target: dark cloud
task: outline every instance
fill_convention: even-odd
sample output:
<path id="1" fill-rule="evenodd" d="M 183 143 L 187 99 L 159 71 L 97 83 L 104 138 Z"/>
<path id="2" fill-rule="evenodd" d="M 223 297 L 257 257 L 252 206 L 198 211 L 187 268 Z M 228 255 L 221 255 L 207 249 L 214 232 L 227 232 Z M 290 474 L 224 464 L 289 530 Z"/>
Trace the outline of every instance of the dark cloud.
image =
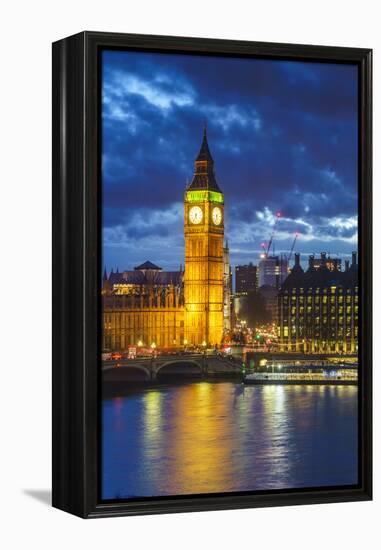
<path id="1" fill-rule="evenodd" d="M 182 203 L 186 182 L 192 177 L 194 160 L 200 145 L 203 124 L 207 119 L 209 142 L 215 161 L 218 181 L 225 195 L 226 209 L 226 231 L 232 251 L 233 263 L 257 259 L 261 241 L 268 238 L 276 211 L 283 212 L 276 238 L 278 251 L 290 249 L 295 231 L 300 233 L 297 248 L 304 254 L 325 250 L 347 255 L 357 247 L 357 67 L 348 65 L 159 54 L 109 51 L 103 53 L 103 142 L 104 258 L 107 265 L 130 267 L 142 259 L 163 260 L 166 267 L 176 267 L 183 260 L 182 223 Z"/>

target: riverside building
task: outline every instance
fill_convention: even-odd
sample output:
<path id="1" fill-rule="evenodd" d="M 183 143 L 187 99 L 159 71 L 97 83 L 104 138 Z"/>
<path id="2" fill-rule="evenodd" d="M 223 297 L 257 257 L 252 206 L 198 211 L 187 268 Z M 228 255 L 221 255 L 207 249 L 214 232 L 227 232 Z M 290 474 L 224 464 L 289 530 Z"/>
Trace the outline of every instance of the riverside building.
<path id="1" fill-rule="evenodd" d="M 308 269 L 304 271 L 300 264 L 300 255 L 295 253 L 295 264 L 289 275 L 284 282 L 278 295 L 278 328 L 279 346 L 281 351 L 312 353 L 340 353 L 355 354 L 358 349 L 358 317 L 359 313 L 358 294 L 358 269 L 356 253 L 352 253 L 352 262 L 344 272 L 328 267 L 326 254 L 321 253 L 319 269 L 316 269 L 316 262 L 314 257 L 310 256 Z"/>

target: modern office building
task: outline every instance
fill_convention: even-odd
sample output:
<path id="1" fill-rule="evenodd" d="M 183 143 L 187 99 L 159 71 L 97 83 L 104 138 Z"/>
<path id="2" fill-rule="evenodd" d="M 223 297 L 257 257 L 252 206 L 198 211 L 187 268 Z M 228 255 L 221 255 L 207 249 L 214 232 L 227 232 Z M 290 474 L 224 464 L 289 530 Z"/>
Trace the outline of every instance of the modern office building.
<path id="1" fill-rule="evenodd" d="M 235 268 L 235 290 L 236 294 L 246 294 L 249 292 L 255 292 L 258 288 L 258 270 L 257 266 L 250 262 L 248 265 L 237 265 Z"/>
<path id="2" fill-rule="evenodd" d="M 273 323 L 277 323 L 278 317 L 278 289 L 275 287 L 267 285 L 262 285 L 258 292 L 263 301 L 265 309 L 268 313 L 269 317 L 269 322 Z"/>
<path id="3" fill-rule="evenodd" d="M 288 275 L 288 260 L 285 255 L 275 256 L 268 256 L 264 255 L 259 261 L 258 270 L 258 287 L 267 286 L 271 286 L 276 288 L 280 287 Z"/>

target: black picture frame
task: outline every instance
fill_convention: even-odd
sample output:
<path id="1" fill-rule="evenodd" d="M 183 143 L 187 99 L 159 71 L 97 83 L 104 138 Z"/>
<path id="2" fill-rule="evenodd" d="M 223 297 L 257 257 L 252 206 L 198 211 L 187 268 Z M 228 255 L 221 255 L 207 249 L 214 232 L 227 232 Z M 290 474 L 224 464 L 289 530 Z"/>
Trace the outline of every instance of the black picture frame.
<path id="1" fill-rule="evenodd" d="M 372 198 L 371 194 L 372 162 L 372 51 L 367 49 L 251 42 L 240 41 L 92 32 L 82 32 L 53 44 L 53 261 L 53 506 L 84 518 L 272 506 L 368 500 L 372 498 L 372 302 Z M 260 57 L 266 59 L 287 59 L 347 63 L 357 64 L 359 69 L 359 272 L 360 285 L 359 348 L 359 456 L 360 466 L 358 486 L 305 490 L 284 490 L 267 492 L 151 498 L 139 501 L 101 503 L 99 496 L 99 424 L 100 298 L 100 207 L 101 203 L 99 137 L 100 88 L 99 83 L 99 53 L 102 48 L 248 57 Z"/>

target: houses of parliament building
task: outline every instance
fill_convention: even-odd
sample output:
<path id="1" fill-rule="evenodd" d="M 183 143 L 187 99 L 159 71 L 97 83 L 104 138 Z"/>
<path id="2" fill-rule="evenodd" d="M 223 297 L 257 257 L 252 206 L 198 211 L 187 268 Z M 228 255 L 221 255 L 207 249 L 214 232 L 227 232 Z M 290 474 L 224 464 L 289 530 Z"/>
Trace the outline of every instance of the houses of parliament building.
<path id="1" fill-rule="evenodd" d="M 215 178 L 214 163 L 209 148 L 205 129 L 201 147 L 195 162 L 194 175 L 184 194 L 184 217 L 185 265 L 177 271 L 165 271 L 149 260 L 129 271 L 104 273 L 102 288 L 103 316 L 103 349 L 123 350 L 136 345 L 169 348 L 185 345 L 194 346 L 212 346 L 221 343 L 224 331 L 230 329 L 230 304 L 231 282 L 228 245 L 224 243 L 224 197 Z"/>

